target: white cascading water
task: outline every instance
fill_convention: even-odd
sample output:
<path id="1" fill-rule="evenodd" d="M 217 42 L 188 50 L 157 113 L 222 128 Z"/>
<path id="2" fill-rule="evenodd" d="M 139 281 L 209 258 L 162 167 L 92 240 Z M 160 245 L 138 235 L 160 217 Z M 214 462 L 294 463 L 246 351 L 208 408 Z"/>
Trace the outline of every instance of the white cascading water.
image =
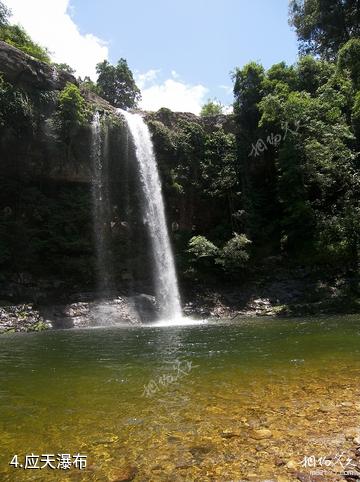
<path id="1" fill-rule="evenodd" d="M 140 182 L 142 187 L 145 201 L 143 208 L 144 220 L 150 235 L 156 280 L 156 296 L 160 304 L 161 314 L 161 318 L 169 320 L 173 320 L 181 318 L 181 310 L 179 293 L 173 256 L 168 233 L 160 180 L 150 132 L 142 117 L 138 114 L 133 114 L 119 109 L 120 113 L 124 116 L 134 142 L 139 169 Z"/>

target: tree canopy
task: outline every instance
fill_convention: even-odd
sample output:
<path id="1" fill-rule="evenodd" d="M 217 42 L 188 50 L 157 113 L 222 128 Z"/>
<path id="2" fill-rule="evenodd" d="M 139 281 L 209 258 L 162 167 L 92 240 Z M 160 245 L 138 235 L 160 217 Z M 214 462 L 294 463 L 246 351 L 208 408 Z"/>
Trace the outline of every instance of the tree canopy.
<path id="1" fill-rule="evenodd" d="M 289 8 L 290 20 L 290 24 L 295 27 L 299 42 L 299 49 L 302 54 L 312 54 L 319 55 L 326 59 L 334 59 L 340 47 L 352 38 L 360 36 L 360 0 L 291 0 Z"/>
<path id="2" fill-rule="evenodd" d="M 99 76 L 97 82 L 100 94 L 115 107 L 124 109 L 136 107 L 141 97 L 140 91 L 135 82 L 131 71 L 129 68 L 126 60 L 121 57 L 116 66 L 111 65 L 107 60 L 105 60 L 97 65 L 96 69 Z"/>
<path id="3" fill-rule="evenodd" d="M 204 117 L 208 116 L 212 116 L 219 115 L 223 113 L 223 107 L 221 103 L 221 102 L 216 99 L 213 100 L 209 99 L 202 107 L 200 112 L 200 116 Z"/>
<path id="4" fill-rule="evenodd" d="M 47 49 L 34 42 L 24 29 L 19 25 L 11 25 L 8 20 L 11 11 L 0 1 L 0 40 L 1 40 L 13 46 L 39 60 L 47 63 L 51 62 L 49 53 Z"/>

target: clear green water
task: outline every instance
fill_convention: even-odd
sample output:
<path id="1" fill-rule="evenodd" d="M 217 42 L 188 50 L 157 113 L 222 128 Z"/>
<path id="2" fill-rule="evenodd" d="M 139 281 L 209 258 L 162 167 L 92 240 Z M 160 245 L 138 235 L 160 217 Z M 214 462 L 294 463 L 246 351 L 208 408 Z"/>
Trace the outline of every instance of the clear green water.
<path id="1" fill-rule="evenodd" d="M 258 478 L 278 475 L 279 480 L 293 480 L 288 467 L 274 465 L 274 457 L 279 456 L 299 462 L 306 455 L 334 448 L 347 448 L 348 442 L 340 439 L 345 427 L 359 424 L 360 317 L 295 320 L 256 320 L 177 327 L 136 327 L 42 332 L 34 334 L 13 334 L 0 337 L 0 481 L 43 480 L 117 480 L 122 473 L 136 468 L 135 480 L 240 480 L 252 474 Z M 32 452 L 36 454 L 81 453 L 87 455 L 88 470 L 26 470 L 9 466 L 12 455 L 19 454 L 19 461 Z M 253 432 L 264 427 L 272 432 L 271 438 L 264 440 L 253 439 Z M 152 380 L 158 384 L 158 391 L 147 397 L 143 390 Z M 175 368 L 180 360 L 181 373 Z"/>

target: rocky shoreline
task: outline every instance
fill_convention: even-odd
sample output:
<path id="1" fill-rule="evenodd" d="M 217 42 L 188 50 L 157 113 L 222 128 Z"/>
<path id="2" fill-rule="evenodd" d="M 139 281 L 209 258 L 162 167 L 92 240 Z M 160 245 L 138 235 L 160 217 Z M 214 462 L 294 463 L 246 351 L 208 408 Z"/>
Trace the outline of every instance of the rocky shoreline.
<path id="1" fill-rule="evenodd" d="M 297 317 L 360 313 L 360 298 L 358 292 L 358 280 L 344 277 L 321 276 L 303 269 L 278 271 L 262 273 L 241 283 L 227 284 L 218 281 L 200 280 L 182 281 L 182 299 L 184 316 L 217 319 L 229 319 L 253 317 Z M 145 293 L 148 287 L 144 287 L 144 293 L 133 293 L 116 291 L 100 294 L 90 290 L 86 292 L 80 291 L 80 286 L 67 286 L 62 281 L 46 279 L 40 280 L 24 275 L 15 279 L 9 279 L 6 284 L 0 285 L 0 334 L 10 332 L 40 331 L 51 328 L 78 328 L 127 324 L 135 325 L 152 321 L 157 318 L 158 307 L 155 298 Z"/>
<path id="2" fill-rule="evenodd" d="M 156 320 L 157 308 L 155 298 L 144 294 L 130 297 L 121 295 L 103 299 L 97 299 L 89 294 L 84 301 L 83 296 L 79 295 L 77 301 L 70 300 L 61 304 L 15 303 L 7 302 L 0 305 L 0 334 L 19 332 L 35 332 L 50 329 L 65 329 L 104 326 L 138 325 Z M 231 293 L 221 293 L 206 290 L 198 294 L 193 300 L 185 303 L 183 310 L 185 316 L 198 318 L 227 319 L 265 317 L 271 318 L 280 317 L 287 317 L 314 316 L 358 313 L 358 301 L 341 298 L 334 300 L 325 299 L 315 302 L 291 303 L 273 303 L 270 297 L 251 296 L 246 303 L 230 301 Z"/>

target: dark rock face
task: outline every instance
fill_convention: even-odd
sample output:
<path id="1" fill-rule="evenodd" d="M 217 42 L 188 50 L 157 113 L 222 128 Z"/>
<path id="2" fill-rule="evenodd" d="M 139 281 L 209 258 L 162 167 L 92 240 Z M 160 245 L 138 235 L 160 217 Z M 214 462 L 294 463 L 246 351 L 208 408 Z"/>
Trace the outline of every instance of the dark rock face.
<path id="1" fill-rule="evenodd" d="M 0 228 L 2 241 L 0 267 L 7 276 L 0 280 L 0 294 L 2 299 L 17 303 L 24 302 L 67 304 L 67 296 L 80 291 L 95 291 L 97 278 L 92 205 L 92 190 L 94 171 L 91 152 L 92 146 L 91 113 L 86 124 L 73 129 L 69 135 L 64 136 L 57 120 L 59 91 L 69 82 L 76 83 L 76 78 L 65 72 L 60 72 L 5 43 L 0 41 L 0 75 L 12 86 L 15 94 L 23 95 L 30 108 L 4 117 L 0 127 Z M 109 259 L 113 259 L 113 284 L 116 289 L 130 297 L 137 293 L 151 293 L 154 282 L 149 253 L 150 244 L 142 216 L 142 199 L 133 145 L 125 124 L 114 108 L 96 94 L 83 90 L 82 94 L 92 110 L 99 110 L 103 115 L 102 122 L 103 176 L 102 180 L 109 206 L 103 224 L 109 239 Z M 173 196 L 166 173 L 177 154 L 173 153 L 158 160 L 169 224 L 173 226 L 174 236 L 177 230 L 192 228 L 193 224 L 207 225 L 207 217 L 213 217 L 213 210 L 193 196 Z M 174 113 L 166 108 L 156 113 L 141 113 L 146 120 L 157 120 L 172 129 L 183 120 L 199 123 L 206 129 L 217 129 L 219 125 L 231 123 L 230 116 L 216 116 L 210 119 L 198 117 L 190 113 Z M 157 317 L 157 307 L 151 297 L 141 295 L 132 300 L 134 310 L 138 312 L 141 320 L 150 321 Z M 59 308 L 54 325 L 65 326 L 80 323 L 90 316 L 82 305 L 76 308 L 80 314 L 68 317 L 66 309 Z M 107 305 L 100 310 L 90 310 L 95 324 L 97 319 L 113 318 L 112 308 Z M 133 316 L 124 308 L 122 319 L 133 320 Z M 217 210 L 222 217 L 223 210 L 221 206 Z M 61 285 L 52 284 L 52 277 Z"/>
<path id="2" fill-rule="evenodd" d="M 75 77 L 67 72 L 63 71 L 58 71 L 50 65 L 39 61 L 35 59 L 14 47 L 0 40 L 0 70 L 5 80 L 13 84 L 26 90 L 31 89 L 38 89 L 47 91 L 52 90 L 60 90 L 64 88 L 67 82 L 77 84 Z"/>

